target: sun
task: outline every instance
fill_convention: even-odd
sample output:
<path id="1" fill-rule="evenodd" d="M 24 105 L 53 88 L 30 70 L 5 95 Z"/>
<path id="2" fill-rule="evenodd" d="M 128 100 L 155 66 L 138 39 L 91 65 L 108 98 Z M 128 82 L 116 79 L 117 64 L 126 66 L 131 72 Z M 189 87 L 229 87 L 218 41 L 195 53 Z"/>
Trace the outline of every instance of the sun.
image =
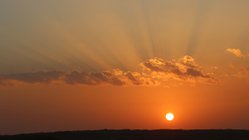
<path id="1" fill-rule="evenodd" d="M 172 121 L 174 118 L 174 114 L 170 113 L 167 113 L 166 116 L 165 116 L 168 121 Z"/>

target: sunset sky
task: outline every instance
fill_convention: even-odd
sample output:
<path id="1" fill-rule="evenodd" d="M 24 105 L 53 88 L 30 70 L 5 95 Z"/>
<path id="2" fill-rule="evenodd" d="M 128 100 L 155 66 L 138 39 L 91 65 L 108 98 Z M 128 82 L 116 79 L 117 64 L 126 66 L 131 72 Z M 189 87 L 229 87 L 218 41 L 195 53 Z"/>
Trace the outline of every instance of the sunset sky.
<path id="1" fill-rule="evenodd" d="M 9 134 L 52 131 L 102 129 L 221 129 L 225 128 L 240 129 L 249 129 L 249 0 L 244 0 L 0 0 L 0 134 Z M 170 111 L 176 116 L 172 122 L 165 121 L 165 115 Z"/>

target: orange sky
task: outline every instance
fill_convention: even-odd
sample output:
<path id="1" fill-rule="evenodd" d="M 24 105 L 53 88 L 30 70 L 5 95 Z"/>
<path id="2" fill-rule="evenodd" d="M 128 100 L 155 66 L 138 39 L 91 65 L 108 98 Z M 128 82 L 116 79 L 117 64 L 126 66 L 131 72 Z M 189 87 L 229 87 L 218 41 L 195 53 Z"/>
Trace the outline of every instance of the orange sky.
<path id="1" fill-rule="evenodd" d="M 22 1 L 0 1 L 0 113 L 0 134 L 9 134 L 48 131 L 98 129 L 201 129 L 232 128 L 249 129 L 249 46 L 248 38 L 249 32 L 249 22 L 248 17 L 249 1 L 245 0 L 188 0 L 128 0 L 124 1 L 104 0 L 66 1 L 68 0 L 52 1 L 47 0 L 39 1 L 24 0 Z M 174 113 L 175 119 L 170 123 L 165 120 L 165 115 L 168 111 Z"/>

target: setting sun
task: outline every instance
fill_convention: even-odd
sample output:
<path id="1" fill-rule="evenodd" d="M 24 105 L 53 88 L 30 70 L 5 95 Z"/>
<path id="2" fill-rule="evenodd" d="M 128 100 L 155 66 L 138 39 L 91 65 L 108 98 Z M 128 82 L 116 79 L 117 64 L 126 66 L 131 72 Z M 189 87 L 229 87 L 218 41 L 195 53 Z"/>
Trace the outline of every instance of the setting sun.
<path id="1" fill-rule="evenodd" d="M 172 113 L 168 113 L 166 114 L 166 118 L 168 121 L 172 121 L 174 119 L 174 115 Z"/>

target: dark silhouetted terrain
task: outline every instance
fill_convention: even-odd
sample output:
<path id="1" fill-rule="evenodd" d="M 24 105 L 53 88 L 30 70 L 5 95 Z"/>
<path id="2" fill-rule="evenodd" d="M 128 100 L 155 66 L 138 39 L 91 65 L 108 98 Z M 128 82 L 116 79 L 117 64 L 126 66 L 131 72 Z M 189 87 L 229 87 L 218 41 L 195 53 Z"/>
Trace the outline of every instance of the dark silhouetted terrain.
<path id="1" fill-rule="evenodd" d="M 101 130 L 95 131 L 79 131 L 61 132 L 47 133 L 25 134 L 9 136 L 0 136 L 0 140 L 249 140 L 249 131 L 247 130 Z"/>

